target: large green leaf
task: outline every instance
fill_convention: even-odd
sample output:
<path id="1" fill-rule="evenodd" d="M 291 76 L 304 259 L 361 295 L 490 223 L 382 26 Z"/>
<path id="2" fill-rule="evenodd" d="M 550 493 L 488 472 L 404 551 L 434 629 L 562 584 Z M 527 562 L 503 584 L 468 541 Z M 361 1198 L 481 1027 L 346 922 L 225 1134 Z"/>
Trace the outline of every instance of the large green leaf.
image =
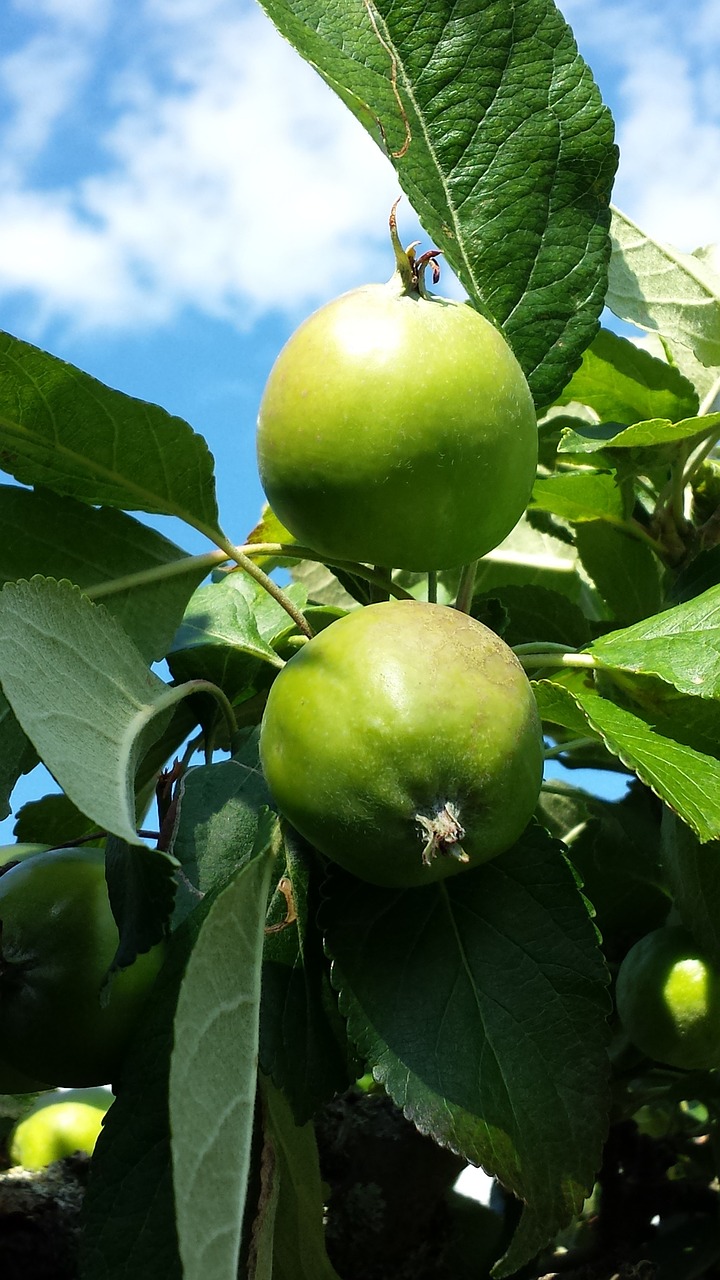
<path id="1" fill-rule="evenodd" d="M 593 643 L 590 651 L 605 665 L 640 674 L 655 675 L 685 693 L 708 698 L 720 698 L 720 585 L 686 602 L 641 621 L 630 627 L 604 635 Z"/>
<path id="2" fill-rule="evenodd" d="M 698 396 L 693 386 L 677 369 L 640 348 L 629 340 L 602 328 L 598 335 L 584 353 L 582 363 L 555 403 L 563 406 L 575 401 L 592 407 L 601 421 L 628 425 L 652 418 L 667 418 L 672 422 L 691 416 L 698 410 Z"/>
<path id="3" fill-rule="evenodd" d="M 75 367 L 5 333 L 0 333 L 0 466 L 23 484 L 44 486 L 87 503 L 175 516 L 211 534 L 218 530 L 212 457 L 203 438 L 182 420 L 155 406 L 113 390 Z"/>
<path id="4" fill-rule="evenodd" d="M 593 682 L 579 673 L 563 677 L 563 686 L 542 682 L 535 686 L 542 717 L 571 727 L 579 735 L 589 732 L 600 736 L 608 750 L 616 756 L 689 825 L 702 842 L 720 838 L 720 760 L 708 750 L 708 736 L 717 744 L 720 710 L 717 704 L 697 698 L 686 698 L 676 713 L 663 716 L 664 704 L 623 706 L 598 692 Z M 708 734 L 708 712 L 715 730 L 713 735 Z M 543 691 L 549 688 L 547 703 Z"/>
<path id="5" fill-rule="evenodd" d="M 137 762 L 168 725 L 173 711 L 167 687 L 147 666 L 140 653 L 116 620 L 101 606 L 95 605 L 72 584 L 35 576 L 30 582 L 6 583 L 0 592 L 0 680 L 7 698 L 24 732 L 71 801 L 100 827 L 137 844 L 134 785 Z"/>
<path id="6" fill-rule="evenodd" d="M 603 519 L 578 523 L 576 527 L 576 545 L 583 566 L 607 604 L 611 617 L 619 624 L 629 624 L 653 614 L 660 607 L 662 599 L 661 565 L 650 547 L 624 530 Z"/>
<path id="7" fill-rule="evenodd" d="M 607 1121 L 606 973 L 588 911 L 557 843 L 539 828 L 531 828 L 515 849 L 470 872 L 424 889 L 387 892 L 340 874 L 329 883 L 326 916 L 327 944 L 349 1031 L 378 1079 L 419 1129 L 494 1173 L 526 1203 L 520 1225 L 499 1273 L 507 1276 L 531 1257 L 578 1208 L 596 1172 Z"/>
<path id="8" fill-rule="evenodd" d="M 28 490 L 13 486 L 0 486 L 0 583 L 40 575 L 74 581 L 93 598 L 102 598 L 105 607 L 118 619 L 149 662 L 163 658 L 181 621 L 188 599 L 208 571 L 208 565 L 187 554 L 163 536 L 123 512 L 107 507 L 99 509 L 46 490 Z M 133 581 L 134 574 L 153 572 L 151 581 Z"/>
<path id="9" fill-rule="evenodd" d="M 281 31 L 339 95 L 388 155 L 428 234 L 443 251 L 474 303 L 503 326 L 529 378 L 537 403 L 547 403 L 561 389 L 595 331 L 605 292 L 609 195 L 616 163 L 612 121 L 569 29 L 551 0 L 438 0 L 430 7 L 418 0 L 398 5 L 389 0 L 364 0 L 328 6 L 323 0 L 263 0 L 263 6 Z"/>
<path id="10" fill-rule="evenodd" d="M 177 1232 L 184 1280 L 236 1280 L 252 1138 L 257 1077 L 258 1032 L 263 934 L 273 855 L 273 832 L 277 819 L 267 811 L 258 831 L 254 856 L 242 866 L 231 883 L 218 894 L 204 920 L 185 970 L 174 1019 L 174 1044 L 170 1067 L 169 1105 Z"/>
<path id="11" fill-rule="evenodd" d="M 669 342 L 679 367 L 691 377 L 694 371 L 683 353 L 689 353 L 698 363 L 720 370 L 720 278 L 700 256 L 683 253 L 646 235 L 632 220 L 618 210 L 614 210 L 612 220 L 613 249 L 610 265 L 607 305 L 620 318 L 657 333 Z"/>

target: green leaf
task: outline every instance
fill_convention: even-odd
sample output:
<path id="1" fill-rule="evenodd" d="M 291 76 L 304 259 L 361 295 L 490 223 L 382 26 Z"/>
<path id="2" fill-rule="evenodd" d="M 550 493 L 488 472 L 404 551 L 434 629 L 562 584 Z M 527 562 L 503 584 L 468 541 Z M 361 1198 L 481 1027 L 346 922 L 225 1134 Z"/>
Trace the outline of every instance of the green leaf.
<path id="1" fill-rule="evenodd" d="M 720 969 L 720 839 L 701 844 L 693 832 L 668 809 L 663 813 L 662 842 L 663 866 L 669 880 L 675 906 L 683 923 L 707 952 L 716 966 Z"/>
<path id="2" fill-rule="evenodd" d="M 113 1083 L 117 1097 L 108 1113 L 93 1156 L 83 1207 L 84 1222 L 80 1243 L 80 1280 L 184 1280 L 178 1250 L 173 1194 L 168 1105 L 168 1078 L 173 1039 L 173 1022 L 180 986 L 188 959 L 213 900 L 210 894 L 169 938 L 166 960 L 149 995 L 143 1014 L 124 1059 L 121 1078 Z"/>
<path id="3" fill-rule="evenodd" d="M 136 766 L 150 744 L 160 736 L 172 717 L 165 684 L 148 669 L 138 650 L 113 617 L 102 606 L 94 605 L 72 584 L 36 577 L 29 582 L 7 583 L 0 592 L 0 680 L 17 719 L 45 764 L 73 803 L 99 826 L 137 845 L 134 789 Z"/>
<path id="4" fill-rule="evenodd" d="M 682 253 L 672 247 L 653 240 L 616 208 L 612 217 L 612 254 L 610 263 L 607 305 L 620 318 L 648 330 L 657 332 L 670 343 L 680 369 L 685 370 L 681 349 L 688 349 L 702 365 L 720 367 L 720 279 L 708 264 L 695 255 Z"/>
<path id="5" fill-rule="evenodd" d="M 208 570 L 163 536 L 124 513 L 110 508 L 95 508 L 47 490 L 28 490 L 13 486 L 0 486 L 0 583 L 40 575 L 73 581 L 94 598 L 99 598 L 122 625 L 149 662 L 163 657 L 181 620 L 188 599 Z M 127 577 L 152 570 L 155 576 L 148 582 L 126 582 Z"/>
<path id="6" fill-rule="evenodd" d="M 257 1235 L 255 1265 L 249 1269 L 249 1280 L 340 1280 L 327 1257 L 323 1224 L 324 1200 L 315 1135 L 311 1124 L 297 1125 L 284 1095 L 261 1077 L 260 1082 L 264 1102 L 266 1162 L 272 1182 L 268 1197 L 272 1202 L 272 1212 L 266 1212 Z M 265 1270 L 261 1268 L 259 1247 L 264 1246 Z"/>
<path id="7" fill-rule="evenodd" d="M 600 520 L 622 522 L 624 515 L 622 496 L 614 476 L 608 473 L 591 473 L 583 472 L 575 474 L 560 474 L 536 480 L 531 499 L 531 508 L 537 508 L 573 522 Z"/>
<path id="8" fill-rule="evenodd" d="M 720 414 L 714 414 L 689 418 L 674 422 L 668 419 L 655 419 L 637 422 L 626 428 L 619 427 L 613 422 L 584 426 L 580 429 L 564 431 L 558 449 L 560 453 L 592 453 L 613 448 L 655 448 L 674 444 L 680 441 L 690 439 L 702 432 L 710 431 L 720 426 Z"/>
<path id="9" fill-rule="evenodd" d="M 507 1276 L 527 1261 L 577 1211 L 598 1167 L 607 1121 L 606 976 L 595 933 L 573 876 L 556 843 L 539 828 L 531 828 L 514 849 L 472 871 L 424 889 L 387 892 L 339 874 L 330 881 L 325 915 L 327 945 L 334 962 L 333 973 L 351 1034 L 376 1077 L 419 1129 L 498 1176 L 525 1204 L 520 1227 L 497 1274 Z"/>
<path id="10" fill-rule="evenodd" d="M 541 719 L 545 722 L 563 727 L 580 738 L 593 733 L 586 716 L 572 692 L 559 682 L 547 680 L 533 681 L 533 689 Z M 600 738 L 600 732 L 595 735 Z"/>
<path id="11" fill-rule="evenodd" d="M 720 698 L 720 585 L 687 602 L 643 620 L 628 628 L 602 636 L 591 645 L 590 651 L 603 665 L 641 674 L 655 675 L 685 693 L 706 698 Z"/>
<path id="12" fill-rule="evenodd" d="M 561 593 L 545 588 L 530 585 L 525 587 L 515 586 L 500 587 L 482 596 L 474 595 L 472 614 L 500 634 L 500 629 L 484 616 L 493 601 L 506 612 L 501 634 L 505 643 L 511 646 L 539 641 L 564 644 L 570 648 L 583 648 L 590 640 L 589 622 L 578 606 Z"/>
<path id="13" fill-rule="evenodd" d="M 330 984 L 329 969 L 317 923 L 319 900 L 316 875 L 312 875 L 316 854 L 299 838 L 286 831 L 284 841 L 286 862 L 284 874 L 269 906 L 265 945 L 259 1053 L 261 1070 L 285 1093 L 297 1124 L 305 1124 L 326 1103 L 352 1083 L 348 1066 L 348 1049 L 345 1025 L 337 1009 L 337 998 Z"/>
<path id="14" fill-rule="evenodd" d="M 424 227 L 454 269 L 473 302 L 503 326 L 530 381 L 537 403 L 549 403 L 564 385 L 596 328 L 604 297 L 607 255 L 608 201 L 616 164 L 612 121 L 566 24 L 551 0 L 476 0 L 459 8 L 451 0 L 397 5 L 388 0 L 367 0 L 351 9 L 317 0 L 264 0 L 264 7 L 283 34 L 333 88 L 388 155 Z"/>
<path id="15" fill-rule="evenodd" d="M 178 794 L 178 808 L 172 849 L 183 870 L 174 920 L 176 925 L 192 909 L 203 895 L 221 886 L 234 875 L 253 850 L 262 811 L 270 800 L 257 760 L 257 735 L 253 735 L 245 756 L 191 769 L 181 781 Z"/>
<path id="16" fill-rule="evenodd" d="M 263 935 L 268 891 L 273 863 L 275 817 L 267 812 L 258 832 L 254 855 L 212 902 L 190 956 L 180 990 L 174 1022 L 174 1046 L 170 1066 L 169 1105 L 177 1231 L 184 1280 L 236 1280 L 253 1126 L 257 1073 L 258 1026 Z"/>
<path id="17" fill-rule="evenodd" d="M 676 369 L 665 361 L 658 359 L 628 340 L 602 328 L 584 354 L 582 363 L 556 401 L 560 406 L 575 402 L 591 406 L 602 423 L 635 424 L 645 419 L 666 418 L 673 423 L 696 414 L 698 407 L 698 396 L 692 384 Z"/>
<path id="18" fill-rule="evenodd" d="M 665 734 L 654 727 L 657 716 L 653 709 L 645 717 L 637 708 L 631 710 L 600 695 L 583 676 L 578 675 L 565 686 L 564 698 L 571 697 L 586 721 L 586 728 L 600 735 L 608 750 L 616 756 L 689 825 L 703 842 L 720 838 L 720 760 L 693 745 Z M 712 704 L 693 698 L 690 703 L 713 708 Z"/>
<path id="19" fill-rule="evenodd" d="M 560 593 L 578 605 L 589 619 L 603 617 L 603 607 L 592 586 L 587 584 L 578 572 L 578 554 L 571 537 L 566 542 L 549 532 L 535 528 L 526 516 L 521 520 L 508 538 L 479 562 L 475 582 L 475 594 L 488 594 L 496 588 L 505 586 L 538 587 Z M 454 578 L 453 585 L 457 591 L 457 582 Z"/>
<path id="20" fill-rule="evenodd" d="M 117 950 L 110 968 L 110 973 L 130 966 L 139 954 L 143 954 L 165 937 L 176 891 L 175 873 L 178 863 L 171 855 L 159 849 L 140 848 L 112 836 L 107 839 L 105 855 L 105 872 L 110 902 L 120 937 Z"/>
<path id="21" fill-rule="evenodd" d="M 219 531 L 212 457 L 203 438 L 181 419 L 168 414 L 165 410 L 110 388 L 71 365 L 7 334 L 0 333 L 0 467 L 24 484 L 45 486 L 53 491 L 92 504 L 175 516 L 211 535 Z"/>
<path id="22" fill-rule="evenodd" d="M 37 753 L 18 722 L 11 707 L 0 688 L 0 821 L 10 813 L 10 797 L 19 778 L 33 769 L 38 761 Z"/>
<path id="23" fill-rule="evenodd" d="M 254 692 L 260 681 L 264 686 L 284 664 L 273 645 L 296 628 L 287 613 L 263 588 L 242 573 L 230 573 L 219 582 L 199 588 L 193 596 L 168 653 L 168 664 L 175 679 L 181 681 L 197 678 L 207 679 L 221 686 L 229 698 L 237 700 Z M 302 609 L 308 600 L 305 590 L 300 584 L 292 584 L 285 589 L 292 601 Z"/>
<path id="24" fill-rule="evenodd" d="M 631 624 L 652 614 L 661 607 L 663 595 L 660 563 L 649 546 L 624 531 L 603 520 L 579 523 L 576 528 L 576 545 L 583 566 L 607 604 L 612 618 L 621 624 Z"/>

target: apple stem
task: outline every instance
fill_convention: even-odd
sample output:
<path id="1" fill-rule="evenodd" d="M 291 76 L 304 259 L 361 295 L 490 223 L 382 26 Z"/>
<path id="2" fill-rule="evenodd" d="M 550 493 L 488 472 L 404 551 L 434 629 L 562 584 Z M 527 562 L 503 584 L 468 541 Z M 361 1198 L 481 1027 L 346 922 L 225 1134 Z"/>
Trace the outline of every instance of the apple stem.
<path id="1" fill-rule="evenodd" d="M 448 801 L 437 809 L 432 817 L 417 812 L 415 820 L 420 828 L 421 836 L 426 839 L 422 855 L 423 865 L 430 866 L 436 856 L 452 856 L 462 863 L 469 863 L 469 857 L 459 842 L 465 837 L 465 831 L 460 822 L 458 809 L 452 801 Z"/>
<path id="2" fill-rule="evenodd" d="M 440 269 L 436 259 L 443 251 L 436 249 L 431 249 L 417 257 L 415 251 L 419 241 L 414 242 L 404 249 L 398 234 L 396 211 L 402 197 L 399 197 L 392 206 L 389 218 L 390 236 L 396 263 L 396 273 L 406 294 L 418 294 L 421 298 L 427 296 L 424 281 L 425 271 L 431 263 L 433 284 L 437 284 L 440 277 Z"/>

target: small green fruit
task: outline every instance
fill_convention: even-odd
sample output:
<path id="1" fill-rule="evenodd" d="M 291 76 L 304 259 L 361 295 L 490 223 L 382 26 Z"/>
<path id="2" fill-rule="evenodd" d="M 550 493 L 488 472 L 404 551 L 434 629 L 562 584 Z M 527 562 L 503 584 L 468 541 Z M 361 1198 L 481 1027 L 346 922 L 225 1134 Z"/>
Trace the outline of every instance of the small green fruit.
<path id="1" fill-rule="evenodd" d="M 665 926 L 648 934 L 633 946 L 621 964 L 617 979 L 616 1000 L 618 1014 L 632 1042 L 647 1056 L 667 1065 L 688 1069 L 711 1069 L 720 1067 L 720 973 L 683 926 Z"/>
<path id="2" fill-rule="evenodd" d="M 108 1090 L 87 1089 L 83 1090 L 55 1091 L 39 1099 L 33 1108 L 14 1128 L 10 1141 L 10 1156 L 13 1163 L 29 1170 L 41 1169 L 54 1161 L 81 1151 L 91 1155 L 102 1127 L 103 1119 L 114 1098 Z"/>
<path id="3" fill-rule="evenodd" d="M 392 601 L 356 609 L 314 637 L 287 663 L 270 690 L 261 731 L 260 755 L 268 786 L 280 812 L 320 851 L 366 881 L 389 886 L 424 885 L 487 861 L 515 843 L 530 819 L 538 797 L 543 767 L 541 727 L 531 686 L 513 652 L 487 627 L 455 609 L 414 601 Z"/>

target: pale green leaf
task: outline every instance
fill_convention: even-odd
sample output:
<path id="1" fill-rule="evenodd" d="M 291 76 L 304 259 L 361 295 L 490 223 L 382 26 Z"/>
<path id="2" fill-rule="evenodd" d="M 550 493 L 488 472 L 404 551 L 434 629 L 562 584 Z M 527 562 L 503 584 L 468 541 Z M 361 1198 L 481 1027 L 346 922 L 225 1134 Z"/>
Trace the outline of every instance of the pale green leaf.
<path id="1" fill-rule="evenodd" d="M 236 1280 L 250 1157 L 257 1078 L 258 1026 L 264 922 L 273 860 L 272 841 L 276 819 L 267 813 L 255 843 L 256 855 L 241 868 L 231 883 L 218 895 L 207 914 L 189 960 L 178 999 L 174 1025 L 174 1045 L 170 1069 L 169 1104 L 177 1231 L 184 1280 Z"/>
<path id="2" fill-rule="evenodd" d="M 559 474 L 536 480 L 531 499 L 531 507 L 543 510 L 570 521 L 580 521 L 603 520 L 621 522 L 624 514 L 622 496 L 613 475 L 606 473 L 582 473 L 573 474 Z"/>
<path id="3" fill-rule="evenodd" d="M 645 329 L 656 332 L 671 343 L 679 365 L 682 370 L 681 348 L 689 348 L 695 359 L 705 366 L 720 367 L 720 277 L 705 260 L 654 240 L 625 215 L 615 208 L 612 218 L 612 254 L 610 263 L 607 305 L 618 317 Z"/>
<path id="4" fill-rule="evenodd" d="M 166 686 L 148 667 L 132 641 L 105 608 L 94 604 L 70 583 L 37 577 L 28 582 L 7 583 L 0 592 L 0 681 L 19 723 L 52 774 L 74 804 L 98 825 L 136 845 L 134 783 L 137 764 L 149 745 L 160 736 L 171 718 Z"/>
<path id="5" fill-rule="evenodd" d="M 265 1146 L 271 1158 L 265 1161 L 273 1183 L 269 1193 L 270 1205 L 261 1207 L 262 1217 L 257 1234 L 257 1252 L 247 1280 L 340 1280 L 326 1255 L 324 1228 L 324 1189 L 321 1181 L 317 1147 L 312 1123 L 297 1126 L 285 1096 L 265 1078 L 261 1078 L 262 1093 L 265 1101 Z"/>
<path id="6" fill-rule="evenodd" d="M 657 614 L 623 630 L 606 634 L 594 642 L 589 651 L 605 665 L 645 675 L 655 675 L 685 693 L 710 698 L 720 697 L 720 586 L 716 586 L 689 601 Z"/>
<path id="7" fill-rule="evenodd" d="M 578 676 L 564 696 L 570 694 L 585 717 L 588 729 L 600 735 L 610 753 L 616 756 L 684 820 L 703 842 L 720 838 L 720 760 L 688 744 L 657 731 L 650 718 L 646 719 L 636 711 L 620 706 L 597 693 L 592 684 Z"/>
<path id="8" fill-rule="evenodd" d="M 720 412 L 704 416 L 688 418 L 677 422 L 658 418 L 634 423 L 628 427 L 619 427 L 614 423 L 605 423 L 564 431 L 558 449 L 559 453 L 592 453 L 611 448 L 649 448 L 674 444 L 680 441 L 690 439 L 700 433 L 709 432 L 720 428 Z"/>

